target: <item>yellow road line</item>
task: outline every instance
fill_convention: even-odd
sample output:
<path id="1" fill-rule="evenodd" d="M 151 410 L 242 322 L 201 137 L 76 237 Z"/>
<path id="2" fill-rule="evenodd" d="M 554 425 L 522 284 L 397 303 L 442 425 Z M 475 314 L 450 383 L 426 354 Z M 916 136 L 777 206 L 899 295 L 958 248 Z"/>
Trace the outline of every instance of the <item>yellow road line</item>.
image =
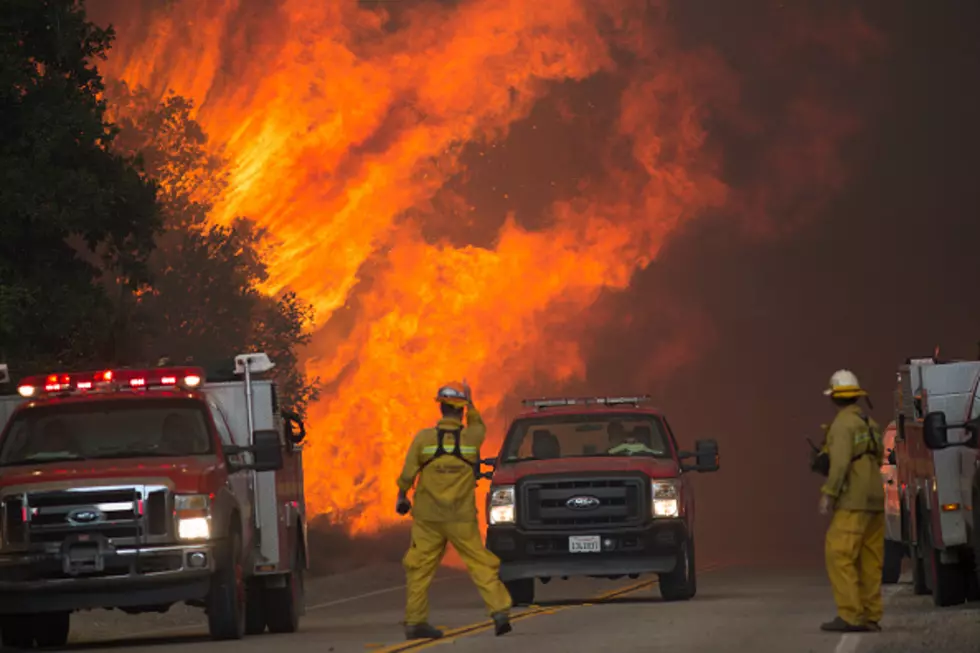
<path id="1" fill-rule="evenodd" d="M 636 583 L 596 595 L 591 601 L 579 604 L 541 607 L 532 605 L 529 609 L 516 614 L 512 614 L 510 619 L 512 623 L 537 616 L 553 614 L 574 608 L 587 607 L 631 594 L 644 588 L 651 587 L 657 583 L 656 578 Z M 413 640 L 378 650 L 377 653 L 400 653 L 406 651 L 413 651 L 441 644 L 447 644 L 458 638 L 478 634 L 493 629 L 493 621 L 482 621 L 447 631 L 442 639 Z M 699 571 L 701 574 L 716 570 L 719 566 L 712 566 Z"/>

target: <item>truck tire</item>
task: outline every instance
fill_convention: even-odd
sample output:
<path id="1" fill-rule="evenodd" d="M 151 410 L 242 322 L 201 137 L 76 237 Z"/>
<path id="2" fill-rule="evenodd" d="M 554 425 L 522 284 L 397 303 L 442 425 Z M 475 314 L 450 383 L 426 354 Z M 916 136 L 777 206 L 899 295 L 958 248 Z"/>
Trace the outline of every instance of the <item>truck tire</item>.
<path id="1" fill-rule="evenodd" d="M 299 620 L 304 611 L 305 600 L 304 571 L 304 562 L 298 546 L 294 548 L 291 564 L 291 571 L 285 576 L 285 587 L 265 588 L 264 595 L 266 622 L 271 633 L 292 633 L 298 630 Z"/>
<path id="2" fill-rule="evenodd" d="M 256 635 L 263 634 L 266 629 L 266 622 L 263 587 L 259 581 L 253 578 L 246 583 L 246 622 L 245 631 L 246 635 Z"/>
<path id="3" fill-rule="evenodd" d="M 535 589 L 534 578 L 528 579 L 521 579 L 505 582 L 505 586 L 511 597 L 513 605 L 518 606 L 527 606 L 533 604 L 534 600 Z"/>
<path id="4" fill-rule="evenodd" d="M 33 615 L 34 639 L 38 648 L 61 647 L 67 644 L 70 628 L 70 612 L 58 612 L 56 613 L 45 613 Z"/>
<path id="5" fill-rule="evenodd" d="M 967 587 L 967 581 L 963 563 L 942 563 L 940 551 L 934 548 L 931 521 L 927 517 L 925 529 L 924 552 L 925 563 L 928 567 L 929 578 L 931 582 L 933 602 L 937 607 L 946 607 L 966 603 Z"/>
<path id="6" fill-rule="evenodd" d="M 696 593 L 695 551 L 693 539 L 688 539 L 682 547 L 677 557 L 677 562 L 675 568 L 672 572 L 659 575 L 659 584 L 661 597 L 666 601 L 673 601 L 688 600 L 694 597 Z"/>
<path id="7" fill-rule="evenodd" d="M 902 566 L 902 562 L 905 552 L 905 548 L 902 543 L 886 539 L 884 545 L 884 557 L 882 575 L 882 584 L 897 584 L 901 576 Z"/>
<path id="8" fill-rule="evenodd" d="M 233 529 L 226 545 L 224 555 L 219 557 L 217 569 L 212 577 L 211 586 L 207 602 L 208 627 L 211 638 L 215 640 L 241 639 L 245 633 L 246 609 L 246 597 L 244 571 L 241 553 L 241 536 Z"/>
<path id="9" fill-rule="evenodd" d="M 4 615 L 0 624 L 0 638 L 4 648 L 21 649 L 29 649 L 34 647 L 34 622 L 33 615 Z"/>

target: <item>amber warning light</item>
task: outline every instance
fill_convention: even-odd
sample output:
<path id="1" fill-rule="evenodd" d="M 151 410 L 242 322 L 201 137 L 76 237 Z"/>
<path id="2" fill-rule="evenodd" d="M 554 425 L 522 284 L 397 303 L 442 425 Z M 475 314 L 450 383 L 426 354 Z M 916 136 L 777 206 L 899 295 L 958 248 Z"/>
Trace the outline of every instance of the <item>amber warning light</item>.
<path id="1" fill-rule="evenodd" d="M 200 386 L 204 379 L 203 369 L 194 367 L 162 368 L 144 370 L 105 370 L 94 372 L 51 374 L 28 377 L 22 380 L 18 386 L 18 391 L 21 396 L 28 398 L 46 394 L 70 394 L 91 391 L 106 391 L 139 390 L 170 387 L 192 389 Z"/>

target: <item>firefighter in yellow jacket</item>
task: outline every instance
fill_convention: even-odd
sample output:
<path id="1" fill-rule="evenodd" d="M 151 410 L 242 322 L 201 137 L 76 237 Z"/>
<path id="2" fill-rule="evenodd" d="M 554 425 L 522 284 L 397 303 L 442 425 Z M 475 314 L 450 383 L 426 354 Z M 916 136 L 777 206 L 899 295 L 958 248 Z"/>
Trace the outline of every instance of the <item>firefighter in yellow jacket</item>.
<path id="1" fill-rule="evenodd" d="M 465 564 L 492 617 L 497 636 L 511 631 L 509 613 L 512 603 L 510 595 L 498 576 L 500 560 L 485 548 L 478 525 L 475 492 L 480 452 L 486 431 L 482 418 L 472 402 L 470 388 L 464 383 L 450 383 L 439 389 L 435 400 L 440 404 L 442 418 L 434 428 L 423 429 L 414 438 L 397 484 L 399 488 L 396 511 L 403 516 L 411 510 L 413 517 L 410 547 L 403 560 L 407 581 L 407 594 L 405 624 L 407 639 L 442 638 L 443 633 L 428 623 L 428 589 L 443 557 L 447 542 L 451 543 Z M 407 497 L 407 493 L 418 478 L 414 493 L 414 508 Z M 466 413 L 466 427 L 463 426 L 464 409 Z"/>
<path id="2" fill-rule="evenodd" d="M 880 631 L 879 623 L 883 613 L 881 585 L 884 550 L 884 493 L 880 472 L 883 456 L 882 434 L 878 424 L 865 415 L 857 404 L 859 398 L 867 395 L 852 372 L 841 369 L 833 375 L 825 395 L 830 397 L 839 410 L 827 433 L 826 450 L 829 455 L 829 470 L 819 505 L 820 514 L 833 513 L 825 544 L 826 565 L 838 612 L 836 619 L 821 626 L 822 630 L 836 632 Z"/>

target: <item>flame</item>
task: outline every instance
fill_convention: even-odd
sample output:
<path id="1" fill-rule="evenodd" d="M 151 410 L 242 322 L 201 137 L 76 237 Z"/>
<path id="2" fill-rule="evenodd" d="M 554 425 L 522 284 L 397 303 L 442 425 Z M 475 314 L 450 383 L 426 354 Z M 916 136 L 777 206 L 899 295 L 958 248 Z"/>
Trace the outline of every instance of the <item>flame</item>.
<path id="1" fill-rule="evenodd" d="M 107 74 L 162 94 L 170 89 L 196 102 L 198 119 L 229 160 L 230 187 L 212 218 L 220 223 L 245 214 L 273 232 L 280 243 L 271 253 L 268 293 L 291 288 L 316 307 L 319 329 L 306 368 L 328 382 L 329 393 L 311 410 L 310 446 L 306 458 L 307 497 L 312 511 L 331 514 L 355 531 L 369 531 L 396 519 L 391 505 L 405 449 L 415 430 L 435 420 L 435 389 L 446 380 L 468 377 L 480 407 L 500 427 L 500 408 L 522 383 L 559 384 L 583 377 L 587 365 L 579 340 L 590 307 L 602 291 L 628 288 L 632 275 L 656 257 L 666 238 L 685 222 L 731 201 L 731 190 L 722 179 L 720 155 L 709 144 L 705 121 L 711 108 L 737 104 L 738 81 L 717 56 L 705 51 L 684 52 L 674 42 L 662 8 L 640 0 L 551 0 L 476 0 L 458 3 L 358 3 L 353 0 L 258 2 L 242 0 L 175 0 L 158 9 L 136 1 L 108 11 L 121 36 L 106 65 Z M 536 230 L 512 212 L 501 225 L 460 198 L 470 223 L 449 229 L 490 245 L 458 245 L 426 233 L 434 217 L 422 210 L 464 172 L 468 154 L 500 143 L 559 87 L 598 76 L 613 79 L 615 112 L 599 155 L 604 171 L 574 195 L 551 203 Z M 493 455 L 498 438 L 491 438 L 482 455 Z M 577 119 L 570 107 L 559 105 L 565 120 Z"/>

